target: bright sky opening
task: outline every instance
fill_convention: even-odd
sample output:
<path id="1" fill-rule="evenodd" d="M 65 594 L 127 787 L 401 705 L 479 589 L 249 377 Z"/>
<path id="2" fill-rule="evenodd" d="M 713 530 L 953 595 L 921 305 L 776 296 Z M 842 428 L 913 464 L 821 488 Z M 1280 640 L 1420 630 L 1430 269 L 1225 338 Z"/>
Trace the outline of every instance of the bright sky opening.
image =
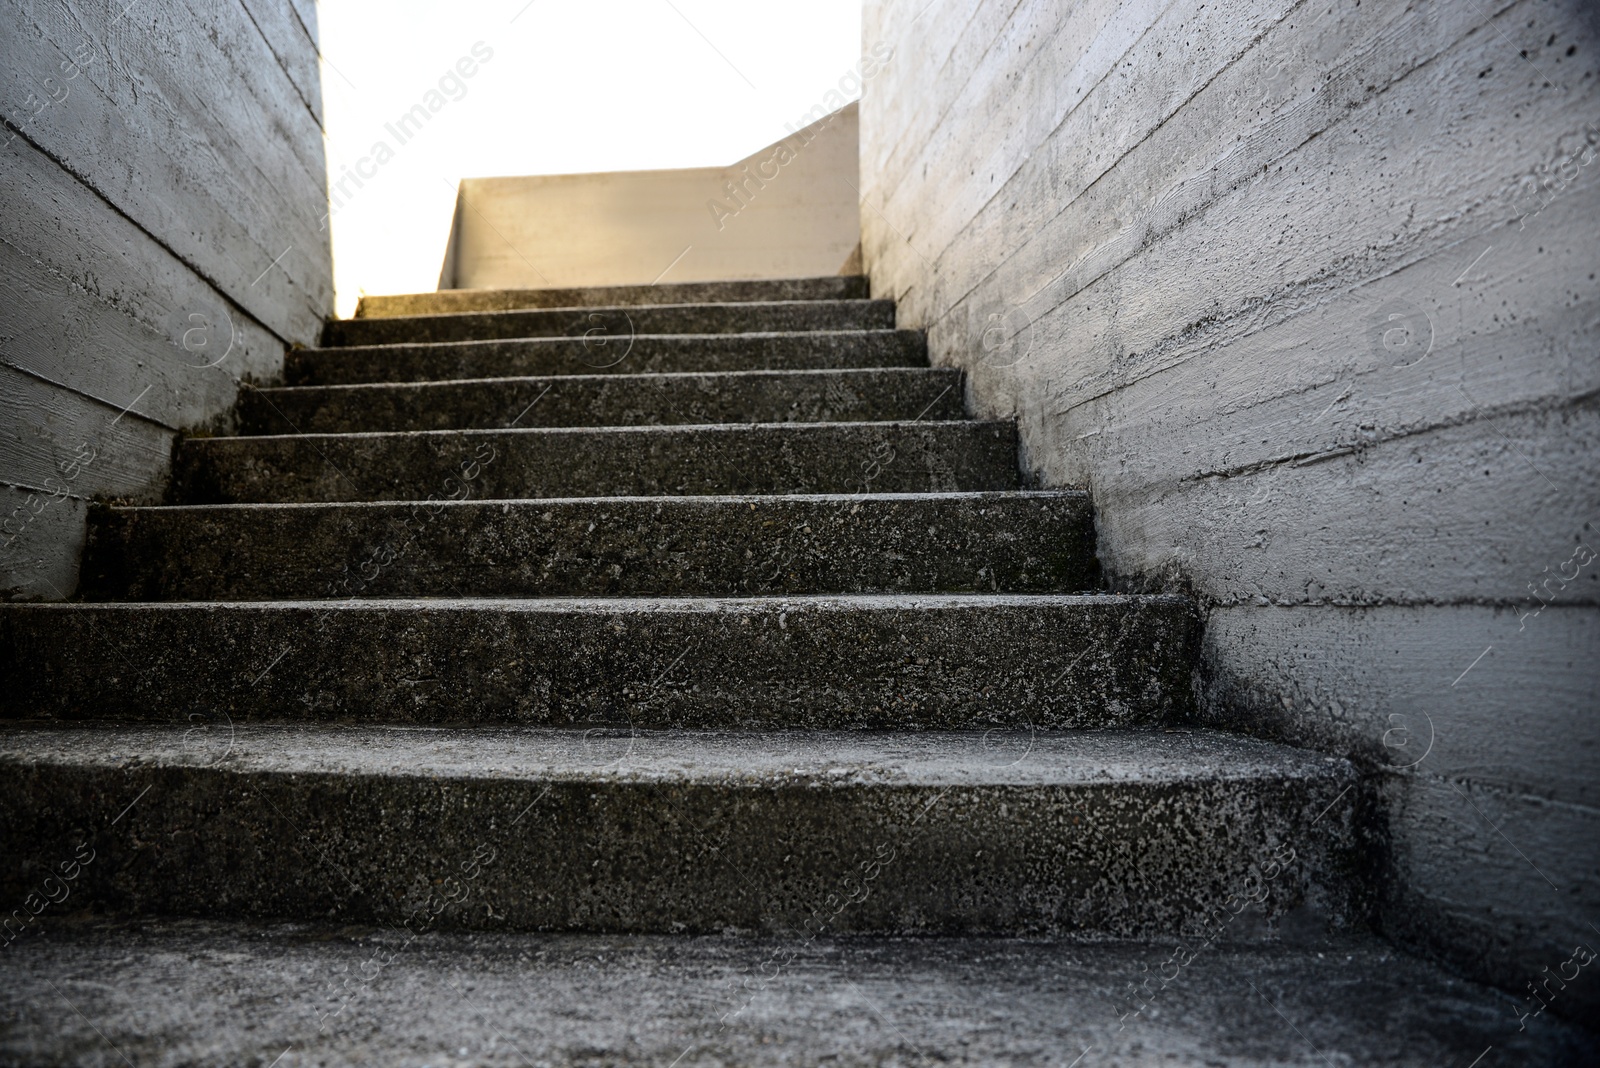
<path id="1" fill-rule="evenodd" d="M 460 178 L 727 165 L 782 137 L 860 62 L 861 0 L 766 0 L 760 6 L 726 0 L 454 0 L 387 0 L 382 4 L 326 0 L 318 4 L 330 179 L 351 193 L 331 219 L 338 315 L 349 316 L 360 294 L 435 290 Z M 395 125 L 418 103 L 432 113 L 420 130 Z"/>

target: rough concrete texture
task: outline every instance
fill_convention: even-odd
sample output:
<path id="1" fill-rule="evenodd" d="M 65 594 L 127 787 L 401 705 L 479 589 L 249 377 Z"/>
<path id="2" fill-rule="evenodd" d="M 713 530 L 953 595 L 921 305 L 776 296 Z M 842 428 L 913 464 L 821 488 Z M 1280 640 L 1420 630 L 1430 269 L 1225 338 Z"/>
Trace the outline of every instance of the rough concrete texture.
<path id="1" fill-rule="evenodd" d="M 425 907 L 436 928 L 681 932 L 865 933 L 1082 931 L 1106 936 L 1275 938 L 1280 925 L 1339 928 L 1363 922 L 1355 771 L 1345 762 L 1267 743 L 1202 732 L 733 733 L 230 726 L 212 721 L 204 731 L 190 726 L 64 729 L 17 726 L 0 731 L 0 794 L 9 817 L 0 832 L 0 892 L 19 901 L 54 870 L 55 852 L 39 853 L 38 843 L 91 844 L 94 872 L 75 886 L 79 906 L 205 917 L 273 917 L 395 924 Z"/>
<path id="2" fill-rule="evenodd" d="M 1096 1068 L 1158 1064 L 1179 1068 L 1381 1065 L 1397 1068 L 1465 1068 L 1488 1050 L 1480 1064 L 1562 1068 L 1600 1061 L 1597 1038 L 1546 1016 L 1519 1033 L 1509 999 L 1367 939 L 1309 940 L 1294 946 L 1215 946 L 1201 953 L 1167 985 L 1154 978 L 1172 945 L 998 939 L 833 938 L 799 939 L 473 933 L 409 932 L 324 925 L 51 919 L 6 950 L 0 1064 L 108 1068 L 132 1063 L 157 1068 L 225 1064 L 303 1068 L 382 1064 L 401 1066 L 726 1066 L 975 1064 Z M 1132 996 L 1129 988 L 1149 980 L 1156 997 Z"/>
<path id="3" fill-rule="evenodd" d="M 334 305 L 329 232 L 317 224 L 327 192 L 315 11 L 278 3 L 122 8 L 99 4 L 70 9 L 53 0 L 6 0 L 0 14 L 0 111 L 6 117 L 0 154 L 0 337 L 5 340 L 0 379 L 0 599 L 64 599 L 73 590 L 88 501 L 108 497 L 160 500 L 175 436 L 227 415 L 243 382 L 269 380 L 280 374 L 286 345 L 314 342 Z M 265 277 L 262 269 L 291 245 L 293 250 Z"/>
<path id="4" fill-rule="evenodd" d="M 356 307 L 354 318 L 386 318 L 474 312 L 512 311 L 545 308 L 613 307 L 670 304 L 777 302 L 804 300 L 855 300 L 869 297 L 866 278 L 858 275 L 809 278 L 621 285 L 571 288 L 503 289 L 452 289 L 416 294 L 363 296 Z"/>
<path id="5" fill-rule="evenodd" d="M 632 306 L 609 308 L 550 309 L 328 321 L 324 333 L 325 346 L 367 345 L 562 336 L 610 340 L 615 345 L 641 334 L 727 334 L 731 333 L 893 329 L 896 324 L 893 301 L 860 299 Z"/>
<path id="6" fill-rule="evenodd" d="M 359 600 L 0 606 L 0 663 L 8 680 L 0 716 L 81 719 L 110 717 L 171 722 L 194 712 L 226 715 L 236 722 L 290 719 L 423 723 L 631 724 L 642 728 L 849 728 L 1098 727 L 1177 723 L 1192 713 L 1190 665 L 1198 635 L 1190 604 L 1176 596 L 948 595 L 714 599 Z"/>
<path id="7" fill-rule="evenodd" d="M 238 409 L 240 434 L 337 433 L 379 431 L 737 423 L 957 420 L 965 416 L 959 371 L 924 368 L 854 370 L 623 374 L 475 380 L 422 384 L 383 384 L 261 389 L 242 392 Z"/>
<path id="8" fill-rule="evenodd" d="M 918 492 L 1000 490 L 1018 487 L 1014 428 L 1011 423 L 963 420 L 946 422 L 802 423 L 535 429 L 184 439 L 175 450 L 172 503 L 284 502 L 476 499 L 590 496 L 770 493 Z"/>
<path id="9" fill-rule="evenodd" d="M 1081 490 L 962 494 L 628 498 L 448 503 L 418 515 L 409 504 L 247 505 L 98 509 L 92 519 L 79 588 L 82 599 L 127 601 L 295 599 L 330 589 L 344 596 L 728 596 L 761 594 L 971 592 L 1084 592 L 1097 586 L 1092 508 Z"/>
<path id="10" fill-rule="evenodd" d="M 1207 678 L 1217 723 L 1253 722 L 1395 766 L 1416 760 L 1429 737 L 1454 754 L 1392 778 L 1393 930 L 1519 992 L 1600 924 L 1599 805 L 1547 784 L 1596 777 L 1594 639 L 1600 620 L 1594 503 L 1600 499 L 1600 292 L 1594 262 L 1600 227 L 1600 18 L 1585 0 L 1500 0 L 1460 4 L 1181 0 L 1175 3 L 872 0 L 863 36 L 919 61 L 888 66 L 862 97 L 863 251 L 875 296 L 898 298 L 901 324 L 927 327 L 934 364 L 965 369 L 976 414 L 1017 417 L 1024 467 L 1046 484 L 1093 486 L 1103 564 L 1118 583 L 1161 578 L 1194 593 L 1208 612 Z M 1517 686 L 1483 683 L 1496 661 Z"/>
<path id="11" fill-rule="evenodd" d="M 921 331 L 868 330 L 746 333 L 735 335 L 649 335 L 478 341 L 292 350 L 285 358 L 286 381 L 296 385 L 322 385 L 367 382 L 412 382 L 566 374 L 623 374 L 765 370 L 808 370 L 885 367 L 927 367 L 925 340 Z"/>

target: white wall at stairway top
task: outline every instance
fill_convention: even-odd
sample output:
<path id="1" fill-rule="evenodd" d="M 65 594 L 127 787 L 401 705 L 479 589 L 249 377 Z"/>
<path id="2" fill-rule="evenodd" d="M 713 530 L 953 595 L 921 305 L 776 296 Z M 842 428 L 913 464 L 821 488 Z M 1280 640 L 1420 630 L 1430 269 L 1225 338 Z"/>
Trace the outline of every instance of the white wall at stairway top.
<path id="1" fill-rule="evenodd" d="M 332 218 L 338 313 L 349 315 L 359 294 L 432 290 L 436 284 L 459 178 L 687 167 L 730 163 L 778 139 L 859 64 L 861 0 L 765 0 L 760 5 L 717 0 L 325 0 L 319 6 L 330 178 L 334 181 L 386 142 L 393 158 L 363 166 L 370 175 Z M 459 90 L 448 84 L 445 104 L 403 145 L 386 128 L 415 105 L 481 40 L 493 54 Z"/>

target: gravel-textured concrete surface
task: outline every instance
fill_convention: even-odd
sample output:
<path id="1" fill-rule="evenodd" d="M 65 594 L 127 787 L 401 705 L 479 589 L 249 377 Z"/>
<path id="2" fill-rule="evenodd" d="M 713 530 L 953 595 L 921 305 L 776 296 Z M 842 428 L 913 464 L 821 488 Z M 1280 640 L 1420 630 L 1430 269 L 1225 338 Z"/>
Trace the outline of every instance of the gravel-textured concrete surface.
<path id="1" fill-rule="evenodd" d="M 959 419 L 945 422 L 787 423 L 461 431 L 186 439 L 175 449 L 172 503 L 290 502 L 375 500 L 510 499 L 545 497 L 762 493 L 926 492 L 1015 489 L 1019 483 L 1013 424 Z"/>
<path id="2" fill-rule="evenodd" d="M 80 597 L 90 601 L 301 599 L 310 591 L 367 597 L 466 596 L 730 596 L 764 594 L 974 592 L 1084 592 L 1097 585 L 1092 508 L 1082 491 L 1017 491 L 967 494 L 604 498 L 502 502 L 451 502 L 419 514 L 408 504 L 220 505 L 95 509 L 80 577 Z"/>
<path id="3" fill-rule="evenodd" d="M 247 390 L 241 394 L 238 413 L 241 434 L 335 433 L 381 431 L 732 423 L 835 422 L 926 419 L 936 421 L 964 418 L 960 372 L 927 368 L 561 376 L 426 383 L 396 383 Z"/>
<path id="4" fill-rule="evenodd" d="M 53 872 L 58 851 L 88 840 L 96 856 L 93 877 L 76 882 L 79 902 L 146 913 L 397 922 L 428 902 L 439 926 L 503 929 L 820 932 L 1086 932 L 1123 936 L 1267 937 L 1282 922 L 1338 927 L 1360 922 L 1366 906 L 1357 876 L 1355 771 L 1343 760 L 1210 732 L 667 732 L 231 726 L 216 718 L 202 725 L 73 728 L 14 726 L 0 732 L 0 802 L 9 816 L 0 830 L 0 892 L 19 900 Z"/>
<path id="5" fill-rule="evenodd" d="M 1158 977 L 1172 943 L 1091 945 L 1014 939 L 756 938 L 447 933 L 280 924 L 254 925 L 198 922 L 47 919 L 1 956 L 0 1065 L 164 1068 L 222 1064 L 285 1068 L 379 1064 L 423 1068 L 599 1066 L 1000 1065 L 1099 1068 L 1158 1065 L 1180 1068 L 1383 1065 L 1398 1068 L 1563 1068 L 1600 1062 L 1600 1040 L 1547 1014 L 1518 1032 L 1512 998 L 1454 977 L 1369 938 L 1268 946 L 1214 946 L 1199 953 L 1167 984 Z"/>
<path id="6" fill-rule="evenodd" d="M 618 341 L 644 334 L 729 334 L 755 332 L 894 329 L 894 301 L 861 299 L 628 306 L 461 313 L 439 315 L 331 320 L 324 330 L 323 344 L 332 346 L 564 336 Z"/>
<path id="7" fill-rule="evenodd" d="M 763 370 L 806 370 L 890 367 L 928 367 L 922 331 L 868 330 L 710 335 L 669 335 L 472 341 L 291 350 L 285 357 L 285 380 L 292 385 L 405 382 L 567 374 L 621 374 Z"/>
<path id="8" fill-rule="evenodd" d="M 699 282 L 569 288 L 518 289 L 460 289 L 411 294 L 363 296 L 358 303 L 354 318 L 382 318 L 468 312 L 506 311 L 539 308 L 614 307 L 620 306 L 728 302 L 867 299 L 867 280 L 862 275 L 790 279 Z"/>
<path id="9" fill-rule="evenodd" d="M 357 600 L 177 603 L 0 605 L 0 714 L 10 717 L 177 719 L 195 709 L 224 712 L 236 721 L 301 718 L 414 723 L 631 723 L 640 727 L 968 728 L 993 726 L 1104 727 L 1180 722 L 1192 713 L 1191 666 L 1199 630 L 1190 603 L 1178 597 L 943 595 L 831 596 L 724 599 Z"/>

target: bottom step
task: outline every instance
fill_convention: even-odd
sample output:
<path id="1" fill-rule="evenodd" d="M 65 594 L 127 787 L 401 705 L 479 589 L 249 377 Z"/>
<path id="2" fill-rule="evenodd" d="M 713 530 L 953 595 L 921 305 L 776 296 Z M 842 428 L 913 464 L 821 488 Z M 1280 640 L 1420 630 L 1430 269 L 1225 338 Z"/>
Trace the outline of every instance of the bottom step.
<path id="1" fill-rule="evenodd" d="M 1344 760 L 1211 732 L 689 733 L 615 730 L 239 727 L 199 718 L 192 727 L 78 728 L 10 727 L 0 737 L 0 892 L 18 900 L 78 849 L 96 856 L 73 900 L 142 914 L 325 919 L 456 928 L 660 932 L 1100 934 L 1111 936 L 1177 935 L 1226 940 L 1267 936 L 1277 924 L 1340 927 L 1360 922 L 1355 772 Z"/>
<path id="2" fill-rule="evenodd" d="M 1208 1066 L 1550 1066 L 1600 1063 L 1600 1041 L 1546 1013 L 1519 1033 L 1510 997 L 1457 979 L 1374 940 L 1346 940 L 1300 946 L 1212 947 L 1151 995 L 1133 993 L 1170 957 L 1170 944 L 1079 945 L 1008 940 L 868 939 L 793 941 L 648 936 L 472 935 L 226 924 L 200 921 L 72 922 L 51 918 L 42 933 L 24 935 L 5 951 L 0 997 L 0 1064 L 91 1066 L 225 1064 L 281 1068 L 354 1065 L 547 1066 L 897 1065 Z"/>

